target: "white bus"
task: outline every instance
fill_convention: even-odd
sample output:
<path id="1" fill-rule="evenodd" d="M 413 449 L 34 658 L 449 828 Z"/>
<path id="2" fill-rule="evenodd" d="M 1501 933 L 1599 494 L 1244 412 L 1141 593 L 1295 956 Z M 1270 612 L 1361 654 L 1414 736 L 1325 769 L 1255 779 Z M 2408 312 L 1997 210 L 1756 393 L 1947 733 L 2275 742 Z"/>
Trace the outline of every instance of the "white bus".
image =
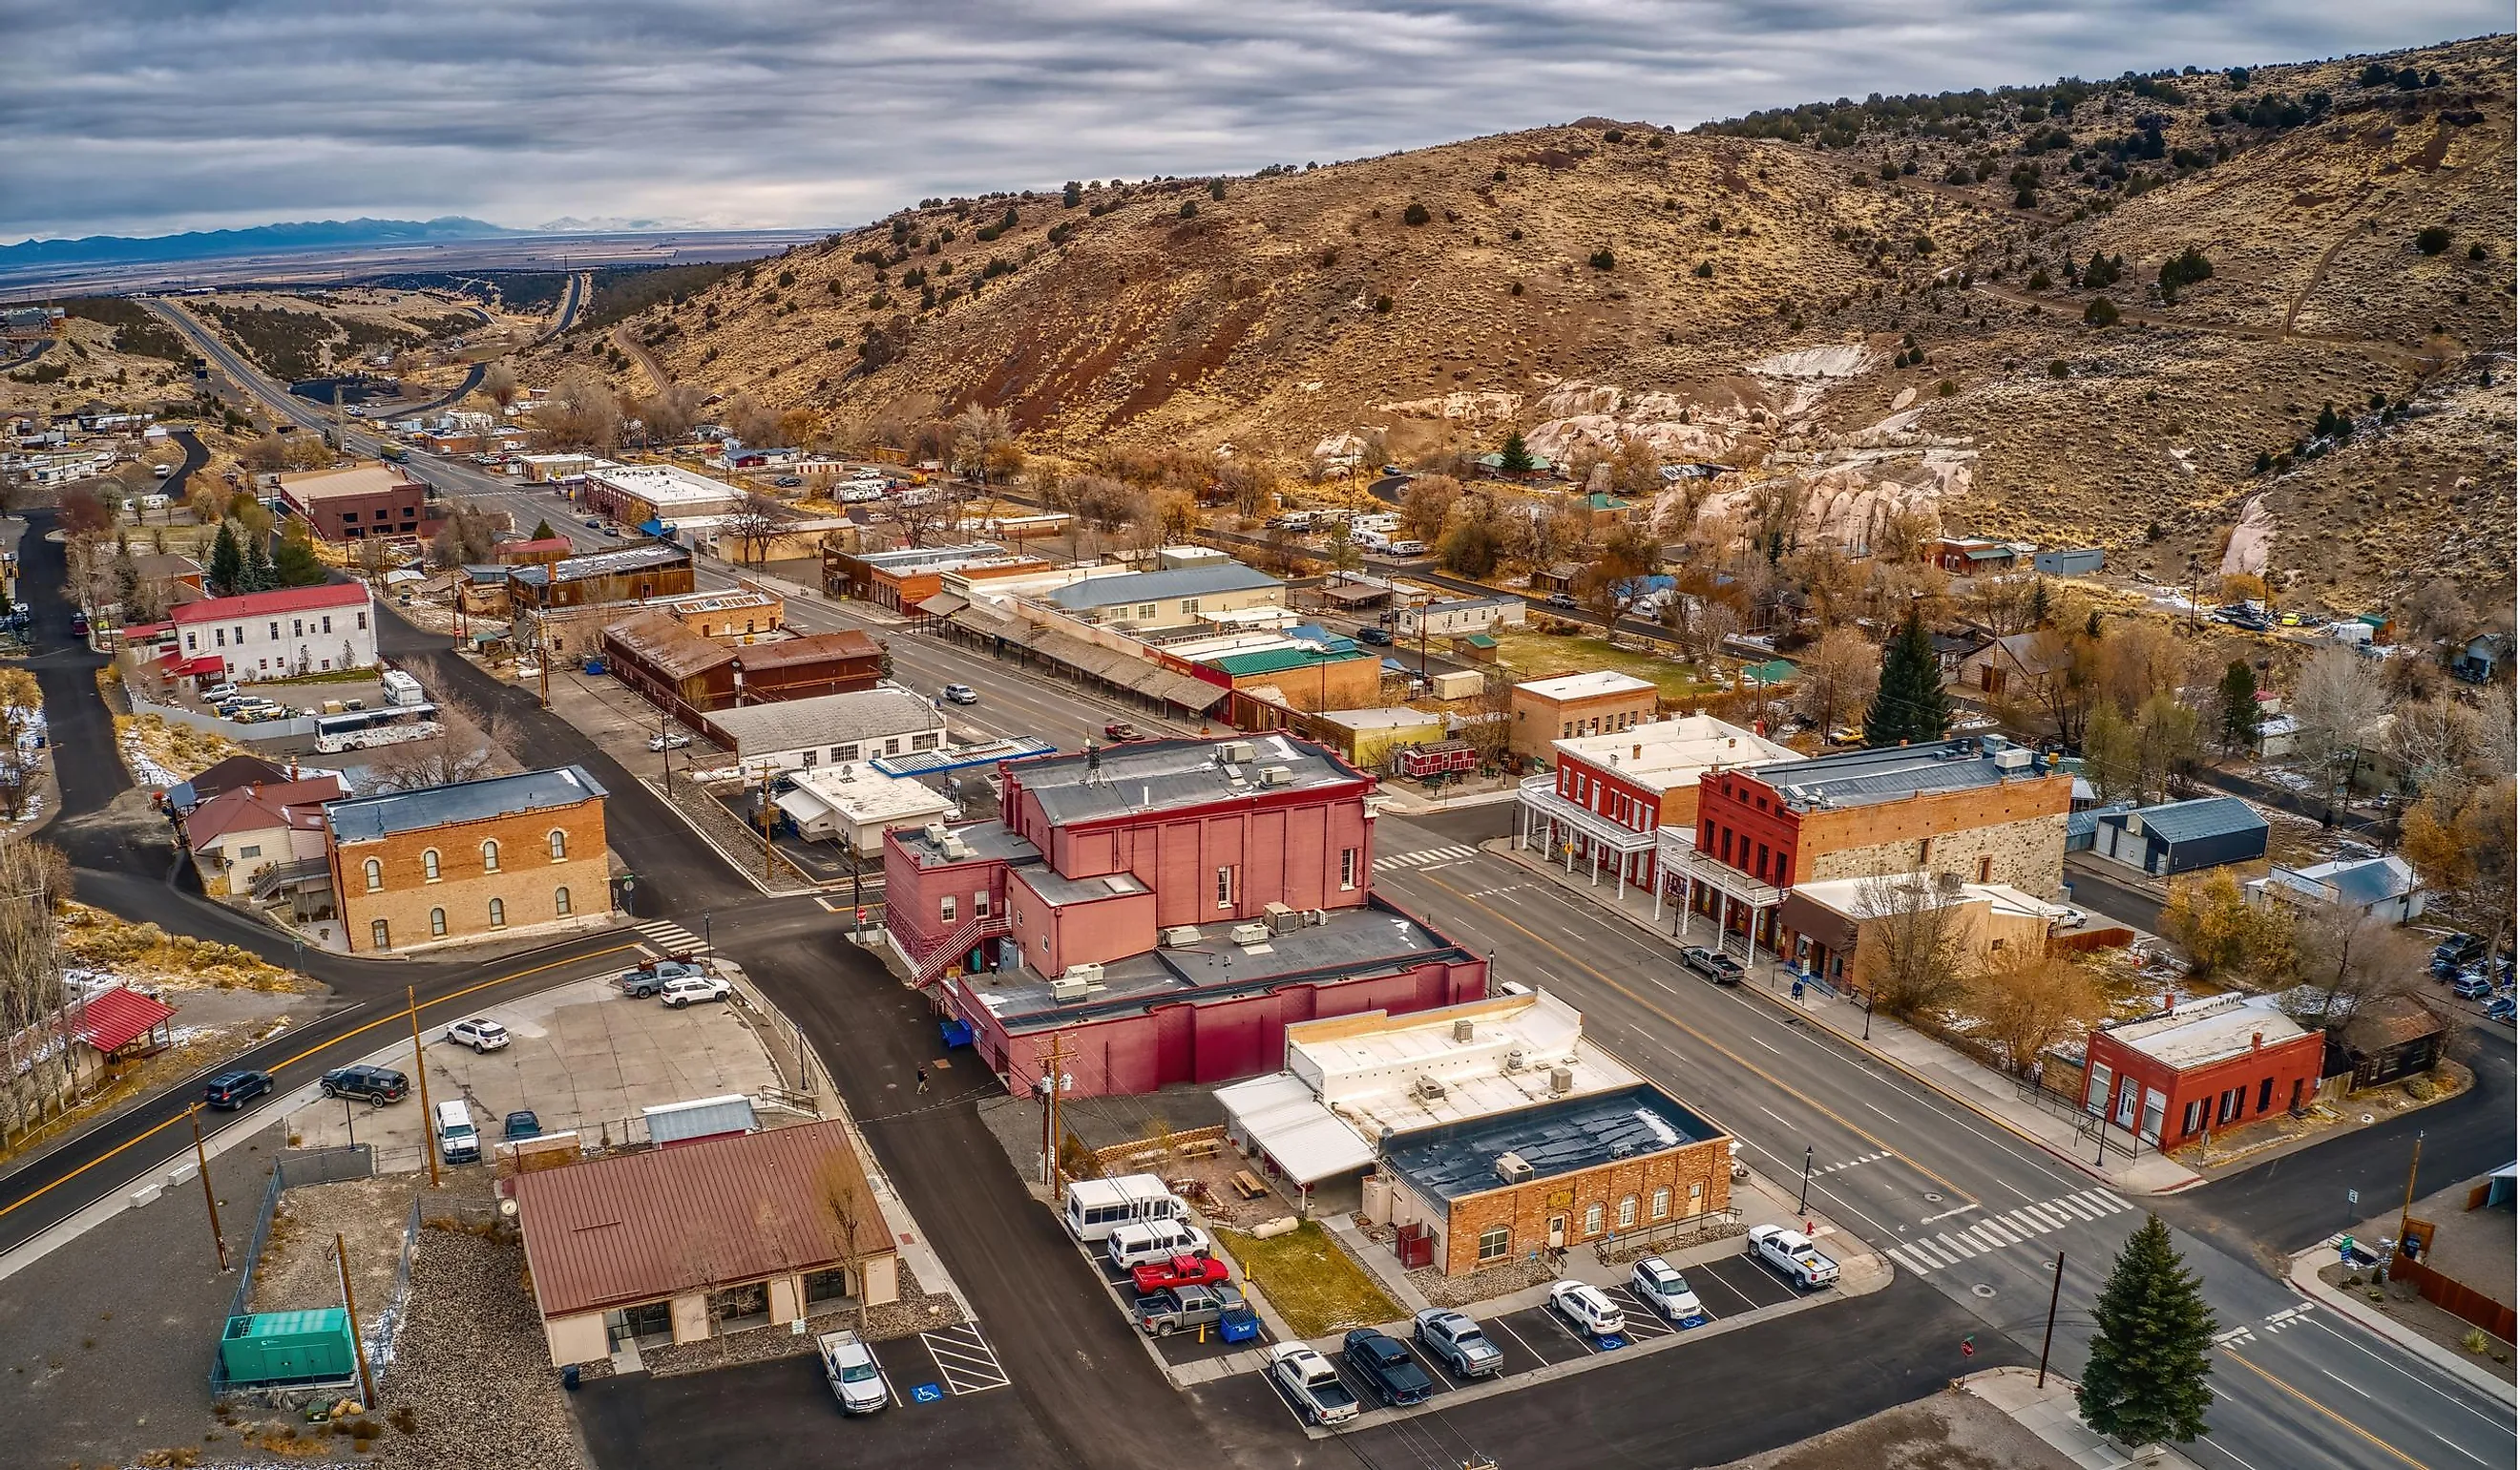
<path id="1" fill-rule="evenodd" d="M 1065 1193 L 1063 1218 L 1071 1233 L 1085 1242 L 1102 1242 L 1122 1225 L 1187 1220 L 1190 1208 L 1157 1176 L 1142 1174 L 1104 1180 L 1085 1180 L 1069 1183 Z"/>

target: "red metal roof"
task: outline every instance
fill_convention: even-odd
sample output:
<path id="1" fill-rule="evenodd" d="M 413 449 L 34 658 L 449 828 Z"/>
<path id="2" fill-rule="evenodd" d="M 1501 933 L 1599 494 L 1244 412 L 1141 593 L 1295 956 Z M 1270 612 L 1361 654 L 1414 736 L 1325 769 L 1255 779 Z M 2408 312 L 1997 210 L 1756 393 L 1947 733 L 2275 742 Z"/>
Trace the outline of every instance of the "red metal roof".
<path id="1" fill-rule="evenodd" d="M 269 591 L 202 601 L 177 607 L 170 614 L 171 621 L 178 625 L 223 621 L 241 617 L 261 616 L 334 606 L 366 604 L 371 597 L 365 584 L 350 582 Z"/>
<path id="2" fill-rule="evenodd" d="M 82 1008 L 76 1035 L 99 1051 L 111 1053 L 140 1037 L 174 1013 L 173 1008 L 125 987 L 117 987 L 91 998 Z"/>
<path id="3" fill-rule="evenodd" d="M 214 655 L 203 655 L 188 659 L 179 652 L 170 652 L 159 659 L 161 671 L 170 677 L 181 677 L 222 673 L 225 668 L 223 659 Z"/>
<path id="4" fill-rule="evenodd" d="M 295 780 L 227 789 L 195 809 L 185 823 L 186 834 L 197 849 L 232 831 L 308 824 L 292 821 L 288 808 L 302 804 L 314 805 L 342 798 L 346 793 L 337 777 L 328 775 Z M 320 825 L 320 813 L 314 824 Z"/>
<path id="5" fill-rule="evenodd" d="M 860 1259 L 891 1252 L 890 1238 L 842 1120 L 726 1137 L 518 1175 L 513 1181 L 533 1288 L 544 1316 L 557 1317 L 763 1279 L 776 1273 L 827 1269 L 844 1260 L 839 1232 L 825 1199 L 828 1184 L 853 1202 Z"/>

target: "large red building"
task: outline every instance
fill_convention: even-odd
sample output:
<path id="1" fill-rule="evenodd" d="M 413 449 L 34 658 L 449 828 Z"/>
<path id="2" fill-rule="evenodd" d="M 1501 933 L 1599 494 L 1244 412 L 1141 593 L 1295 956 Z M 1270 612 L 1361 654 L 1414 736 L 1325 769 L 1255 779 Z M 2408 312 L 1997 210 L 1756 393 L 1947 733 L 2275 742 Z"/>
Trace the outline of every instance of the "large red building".
<path id="1" fill-rule="evenodd" d="M 1076 1093 L 1138 1092 L 1177 1082 L 1219 1082 L 1275 1066 L 1286 1023 L 1374 1009 L 1403 1013 L 1484 995 L 1485 962 L 1371 893 L 1373 780 L 1321 745 L 1275 733 L 1245 740 L 1138 742 L 1100 752 L 1011 762 L 1003 768 L 999 821 L 885 834 L 886 932 L 918 983 L 970 1029 L 979 1054 L 1018 1091 L 1039 1076 L 1055 1036 Z"/>
<path id="2" fill-rule="evenodd" d="M 1654 885 L 1661 827 L 1694 828 L 1700 780 L 1725 769 L 1800 761 L 1798 753 L 1712 716 L 1695 714 L 1631 725 L 1616 731 L 1552 740 L 1554 770 L 1524 780 L 1518 794 L 1519 841 L 1593 871 L 1597 881 L 1606 871 L 1620 887 Z"/>
<path id="3" fill-rule="evenodd" d="M 2303 1105 L 2316 1093 L 2324 1061 L 2324 1034 L 2303 1028 L 2277 1008 L 2275 997 L 2234 994 L 2197 999 L 2135 1020 L 2109 1024 L 2092 1031 L 2087 1042 L 2086 1107 L 2146 1142 L 2167 1150 L 2215 1130 L 2237 1126 Z"/>

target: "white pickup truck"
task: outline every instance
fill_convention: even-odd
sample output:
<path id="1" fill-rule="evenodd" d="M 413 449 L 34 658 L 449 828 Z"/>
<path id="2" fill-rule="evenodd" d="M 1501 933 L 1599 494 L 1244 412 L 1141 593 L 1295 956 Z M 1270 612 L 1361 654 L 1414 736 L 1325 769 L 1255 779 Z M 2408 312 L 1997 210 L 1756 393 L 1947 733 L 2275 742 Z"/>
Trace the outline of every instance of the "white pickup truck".
<path id="1" fill-rule="evenodd" d="M 1816 1290 L 1835 1283 L 1840 1273 L 1836 1263 L 1819 1251 L 1813 1241 L 1799 1232 L 1779 1225 L 1764 1225 L 1752 1227 L 1747 1235 L 1747 1253 L 1802 1290 Z"/>
<path id="2" fill-rule="evenodd" d="M 857 1333 L 844 1330 L 822 1334 L 816 1342 L 827 1382 L 844 1413 L 852 1415 L 871 1413 L 885 1406 L 889 1401 L 888 1386 L 875 1358 Z"/>

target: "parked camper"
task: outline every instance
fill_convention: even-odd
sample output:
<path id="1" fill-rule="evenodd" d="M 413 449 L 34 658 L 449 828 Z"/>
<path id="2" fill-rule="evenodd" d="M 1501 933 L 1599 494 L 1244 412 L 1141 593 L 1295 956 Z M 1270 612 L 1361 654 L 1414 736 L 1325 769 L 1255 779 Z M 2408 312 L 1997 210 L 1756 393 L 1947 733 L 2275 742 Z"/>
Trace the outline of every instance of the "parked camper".
<path id="1" fill-rule="evenodd" d="M 1066 1187 L 1063 1217 L 1071 1233 L 1083 1242 L 1102 1242 L 1123 1225 L 1186 1220 L 1190 1209 L 1157 1176 L 1141 1174 L 1114 1179 L 1078 1180 Z"/>

